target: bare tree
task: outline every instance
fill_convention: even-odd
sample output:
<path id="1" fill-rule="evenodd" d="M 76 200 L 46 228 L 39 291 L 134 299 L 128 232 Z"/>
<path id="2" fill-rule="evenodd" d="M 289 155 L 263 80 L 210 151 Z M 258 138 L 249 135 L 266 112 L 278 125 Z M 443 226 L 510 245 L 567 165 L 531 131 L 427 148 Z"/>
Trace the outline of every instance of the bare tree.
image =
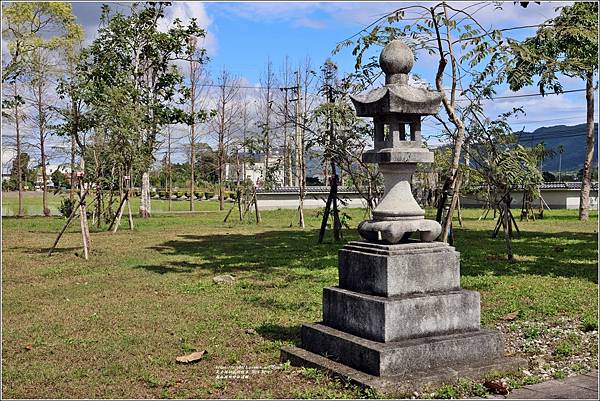
<path id="1" fill-rule="evenodd" d="M 29 67 L 30 71 L 30 78 L 28 82 L 28 88 L 31 95 L 30 101 L 33 107 L 32 120 L 33 130 L 37 132 L 37 142 L 35 145 L 38 149 L 40 153 L 40 158 L 39 163 L 41 168 L 42 186 L 43 195 L 42 200 L 44 216 L 50 216 L 50 210 L 48 207 L 48 191 L 47 182 L 49 177 L 47 175 L 48 156 L 47 141 L 48 137 L 51 133 L 48 128 L 51 118 L 50 94 L 49 93 L 52 70 L 52 61 L 48 52 L 44 49 L 35 49 L 31 54 Z"/>
<path id="2" fill-rule="evenodd" d="M 189 199 L 189 210 L 194 211 L 194 196 L 196 176 L 195 177 L 196 155 L 197 131 L 199 122 L 204 120 L 204 116 L 197 116 L 197 110 L 203 110 L 206 104 L 207 92 L 209 82 L 208 71 L 203 68 L 203 48 L 197 55 L 197 37 L 193 36 L 188 40 L 192 55 L 189 60 L 190 98 L 190 111 L 192 120 L 190 127 L 190 176 Z"/>
<path id="3" fill-rule="evenodd" d="M 22 158 L 21 136 L 20 123 L 22 117 L 20 113 L 20 107 L 22 104 L 22 100 L 19 94 L 18 86 L 18 82 L 16 79 L 13 83 L 13 101 L 14 118 L 16 141 L 16 157 L 17 177 L 18 199 L 18 210 L 17 217 L 24 217 L 23 200 L 23 192 L 22 171 L 23 173 Z"/>
<path id="4" fill-rule="evenodd" d="M 276 81 L 271 61 L 268 61 L 266 65 L 266 69 L 260 81 L 263 88 L 261 118 L 261 123 L 262 135 L 261 142 L 264 158 L 264 170 L 263 185 L 270 185 L 270 161 L 272 145 L 272 124 L 271 120 L 274 101 L 274 93 Z"/>
<path id="5" fill-rule="evenodd" d="M 231 133 L 234 128 L 236 119 L 238 118 L 238 111 L 236 107 L 236 100 L 239 94 L 239 83 L 238 79 L 230 74 L 227 70 L 223 69 L 217 78 L 216 86 L 217 87 L 215 115 L 212 121 L 212 129 L 217 135 L 217 160 L 218 178 L 219 204 L 220 210 L 224 210 L 224 196 L 225 168 L 227 160 L 227 149 L 229 142 Z"/>

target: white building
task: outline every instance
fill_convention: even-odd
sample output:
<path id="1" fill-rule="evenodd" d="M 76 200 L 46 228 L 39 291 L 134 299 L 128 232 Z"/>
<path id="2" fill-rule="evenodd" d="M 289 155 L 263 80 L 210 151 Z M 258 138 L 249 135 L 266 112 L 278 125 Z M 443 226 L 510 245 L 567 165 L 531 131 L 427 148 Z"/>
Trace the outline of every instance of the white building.
<path id="1" fill-rule="evenodd" d="M 543 200 L 550 209 L 579 209 L 581 182 L 544 182 L 539 189 Z M 481 207 L 484 203 L 469 196 L 461 194 L 461 207 Z M 598 209 L 598 182 L 592 182 L 590 193 L 590 207 L 594 209 Z M 523 200 L 523 195 L 522 191 L 517 190 L 510 193 L 513 200 L 510 207 L 520 208 Z M 535 200 L 534 203 L 539 206 L 539 200 Z"/>
<path id="2" fill-rule="evenodd" d="M 260 156 L 253 161 L 248 161 L 239 165 L 240 173 L 240 180 L 250 180 L 255 185 L 260 188 L 264 186 L 265 175 L 265 169 L 264 156 Z M 277 154 L 269 157 L 269 169 L 274 169 L 274 186 L 284 186 L 284 176 L 283 161 L 282 157 Z M 225 181 L 234 181 L 234 182 L 238 180 L 238 166 L 233 163 L 225 163 Z"/>
<path id="3" fill-rule="evenodd" d="M 70 165 L 66 164 L 46 164 L 46 178 L 47 176 L 46 184 L 48 188 L 54 188 L 54 183 L 51 177 L 54 172 L 58 170 L 64 174 L 68 178 L 71 173 Z M 43 177 L 41 167 L 38 167 L 37 169 L 35 185 L 35 189 L 43 189 Z"/>

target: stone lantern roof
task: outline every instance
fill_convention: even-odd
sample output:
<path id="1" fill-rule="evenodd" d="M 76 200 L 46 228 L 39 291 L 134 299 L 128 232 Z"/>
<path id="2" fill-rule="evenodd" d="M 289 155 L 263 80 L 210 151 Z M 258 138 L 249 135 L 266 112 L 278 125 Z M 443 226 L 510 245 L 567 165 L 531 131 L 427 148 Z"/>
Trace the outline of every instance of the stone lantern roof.
<path id="1" fill-rule="evenodd" d="M 408 74 L 412 68 L 414 61 L 412 50 L 400 40 L 393 40 L 386 45 L 380 55 L 379 63 L 386 76 L 384 87 L 373 90 L 365 94 L 350 96 L 356 110 L 357 115 L 361 117 L 371 117 L 389 114 L 432 115 L 437 113 L 441 102 L 441 95 L 436 91 L 408 86 Z"/>

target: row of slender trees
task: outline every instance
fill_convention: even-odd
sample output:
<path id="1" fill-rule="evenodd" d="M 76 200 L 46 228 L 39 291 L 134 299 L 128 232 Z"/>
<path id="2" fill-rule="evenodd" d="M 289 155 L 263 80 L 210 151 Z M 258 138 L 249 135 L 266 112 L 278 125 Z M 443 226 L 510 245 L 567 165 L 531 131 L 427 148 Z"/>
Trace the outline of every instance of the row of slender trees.
<path id="1" fill-rule="evenodd" d="M 356 72 L 339 77 L 335 63 L 327 60 L 319 70 L 308 61 L 293 67 L 287 58 L 278 70 L 268 61 L 258 87 L 250 88 L 225 68 L 212 78 L 204 65 L 209 61 L 201 44 L 205 33 L 192 18 L 187 25 L 176 19 L 167 30 L 158 29 L 165 16 L 166 3 L 133 4 L 126 15 L 103 5 L 98 36 L 89 46 L 82 48 L 83 33 L 67 3 L 33 3 L 13 3 L 3 6 L 4 38 L 9 43 L 10 59 L 3 67 L 3 114 L 13 127 L 18 164 L 21 160 L 23 137 L 34 138 L 42 166 L 47 163 L 49 135 L 62 139 L 70 159 L 71 171 L 83 170 L 86 183 L 94 186 L 96 212 L 109 222 L 116 212 L 114 208 L 132 186 L 142 186 L 142 176 L 162 160 L 170 172 L 176 148 L 183 149 L 190 167 L 189 192 L 193 194 L 198 182 L 198 150 L 210 142 L 215 150 L 214 170 L 221 208 L 224 208 L 224 186 L 227 175 L 239 183 L 244 181 L 248 154 L 262 154 L 262 186 L 273 184 L 277 172 L 282 169 L 284 184 L 300 187 L 299 225 L 303 225 L 302 201 L 305 193 L 307 152 L 318 153 L 332 189 L 330 196 L 334 226 L 339 228 L 335 188 L 342 173 L 362 194 L 373 209 L 382 188 L 376 168 L 363 164 L 359 156 L 370 144 L 372 125 L 354 115 L 347 95 L 364 90 L 379 82 L 380 72 L 375 58 L 366 60 L 369 48 L 399 37 L 412 46 L 418 57 L 423 51 L 438 57 L 434 86 L 442 95 L 442 110 L 434 117 L 441 133 L 451 145 L 446 171 L 441 172 L 441 196 L 438 203 L 438 218 L 449 230 L 459 186 L 477 178 L 495 191 L 495 200 L 515 185 L 523 185 L 515 174 L 536 163 L 532 151 L 520 152 L 507 118 L 520 112 L 517 107 L 496 118 L 486 115 L 486 102 L 492 100 L 499 85 L 507 83 L 515 90 L 536 82 L 542 94 L 562 91 L 559 81 L 560 75 L 579 76 L 587 82 L 588 128 L 582 185 L 580 218 L 588 218 L 591 163 L 593 152 L 593 81 L 597 68 L 597 4 L 579 3 L 563 8 L 559 16 L 538 26 L 537 35 L 520 42 L 507 34 L 531 26 L 489 30 L 480 24 L 476 13 L 492 4 L 484 3 L 459 9 L 450 4 L 406 5 L 373 23 L 368 31 L 339 43 L 336 52 L 351 46 L 356 57 Z M 44 210 L 47 214 L 47 188 L 44 187 Z M 539 185 L 536 173 L 527 185 Z M 467 174 L 468 166 L 478 166 L 474 171 Z M 195 207 L 191 196 L 190 211 Z"/>
<path id="2" fill-rule="evenodd" d="M 40 149 L 40 166 L 48 164 L 48 136 L 53 135 L 52 144 L 59 144 L 69 157 L 72 179 L 76 170 L 85 170 L 85 181 L 96 188 L 96 207 L 109 219 L 115 212 L 113 206 L 128 188 L 124 188 L 124 177 L 131 176 L 130 185 L 140 186 L 142 174 L 150 170 L 162 151 L 170 163 L 174 148 L 173 139 L 181 141 L 176 132 L 185 131 L 185 152 L 191 165 L 196 166 L 196 148 L 202 143 L 212 142 L 216 151 L 216 167 L 220 204 L 223 209 L 226 166 L 235 158 L 237 181 L 245 179 L 242 171 L 247 153 L 263 154 L 263 185 L 269 185 L 281 162 L 286 185 L 305 186 L 304 134 L 319 96 L 315 92 L 318 80 L 309 59 L 294 69 L 288 59 L 277 74 L 272 62 L 267 64 L 258 89 L 242 88 L 241 79 L 224 69 L 215 77 L 209 77 L 204 64 L 209 60 L 200 44 L 204 34 L 193 18 L 187 26 L 176 20 L 165 33 L 158 28 L 168 3 L 133 4 L 128 15 L 114 11 L 108 6 L 102 7 L 101 22 L 97 37 L 89 46 L 82 48 L 83 33 L 72 14 L 70 4 L 16 3 L 3 6 L 3 17 L 6 23 L 3 35 L 9 44 L 10 57 L 3 67 L 3 84 L 10 94 L 3 99 L 3 113 L 15 128 L 16 159 L 21 162 L 22 140 L 40 136 L 35 143 Z M 45 168 L 41 168 L 43 176 L 44 210 L 48 215 Z M 191 194 L 195 191 L 196 169 L 192 168 L 189 182 Z M 19 178 L 19 215 L 23 214 L 21 196 L 23 184 Z M 273 149 L 282 149 L 282 158 L 273 157 Z M 23 129 L 23 122 L 28 122 L 27 129 Z"/>

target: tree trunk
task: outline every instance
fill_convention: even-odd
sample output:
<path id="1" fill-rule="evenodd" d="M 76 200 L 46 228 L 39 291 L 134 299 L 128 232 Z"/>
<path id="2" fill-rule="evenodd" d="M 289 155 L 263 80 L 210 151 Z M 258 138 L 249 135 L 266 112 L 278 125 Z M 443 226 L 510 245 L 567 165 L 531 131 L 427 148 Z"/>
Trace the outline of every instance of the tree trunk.
<path id="1" fill-rule="evenodd" d="M 43 194 L 42 198 L 43 208 L 43 213 L 46 217 L 50 216 L 50 211 L 48 207 L 48 196 L 46 163 L 45 140 L 45 119 L 43 107 L 43 81 L 39 76 L 35 90 L 37 91 L 36 95 L 37 95 L 36 99 L 38 115 L 38 121 L 37 121 L 39 133 L 40 156 L 42 168 L 42 181 L 43 179 L 42 188 Z"/>
<path id="2" fill-rule="evenodd" d="M 510 212 L 509 206 L 506 201 L 501 202 L 502 208 L 501 212 L 502 214 L 501 218 L 502 218 L 504 229 L 505 240 L 507 248 L 507 257 L 509 261 L 513 261 L 512 245 L 512 241 L 510 233 L 510 227 L 511 223 L 509 214 Z"/>
<path id="3" fill-rule="evenodd" d="M 17 217 L 24 217 L 23 202 L 23 175 L 22 173 L 23 169 L 21 163 L 21 136 L 20 138 L 19 110 L 18 93 L 17 84 L 15 81 L 14 86 L 14 97 L 15 105 L 14 103 L 15 119 L 16 140 L 17 164 L 17 175 L 18 197 L 18 210 Z"/>
<path id="4" fill-rule="evenodd" d="M 225 93 L 226 89 L 225 85 L 227 80 L 223 79 L 223 84 L 221 88 L 222 92 L 221 107 L 221 111 L 219 127 L 218 159 L 218 179 L 219 189 L 218 187 L 219 195 L 218 193 L 219 201 L 219 210 L 224 210 L 224 189 L 225 173 L 224 169 L 225 159 L 225 122 L 226 102 L 227 102 Z"/>
<path id="5" fill-rule="evenodd" d="M 171 154 L 171 131 L 169 127 L 168 130 L 168 148 L 167 157 L 168 179 L 168 211 L 170 212 L 172 209 L 172 177 Z"/>
<path id="6" fill-rule="evenodd" d="M 303 228 L 305 227 L 303 208 L 305 182 L 304 172 L 303 137 L 300 125 L 300 106 L 301 96 L 300 77 L 300 73 L 298 70 L 296 87 L 297 91 L 296 110 L 296 139 L 297 161 L 297 174 L 299 190 L 299 226 Z"/>
<path id="7" fill-rule="evenodd" d="M 464 123 L 457 113 L 455 108 L 456 102 L 457 74 L 457 69 L 455 56 L 453 48 L 453 42 L 450 36 L 450 32 L 448 29 L 445 40 L 448 46 L 448 51 L 444 50 L 437 18 L 432 8 L 431 12 L 435 28 L 438 47 L 439 62 L 435 80 L 436 89 L 440 93 L 443 106 L 450 120 L 455 127 L 456 131 L 452 155 L 452 161 L 443 187 L 447 191 L 454 189 L 456 181 L 460 158 L 465 137 L 465 128 Z M 443 84 L 445 69 L 447 63 L 446 56 L 449 56 L 452 70 L 451 81 L 450 99 L 449 99 Z M 442 192 L 442 202 L 439 203 L 436 221 L 441 222 L 442 209 L 447 199 L 447 193 Z M 452 219 L 452 214 L 447 214 L 444 218 L 442 225 L 448 226 Z M 447 19 L 447 9 L 444 5 L 444 12 Z"/>
<path id="8" fill-rule="evenodd" d="M 146 171 L 142 176 L 142 189 L 141 194 L 140 211 L 140 215 L 142 218 L 146 218 L 150 217 L 151 213 L 150 194 L 149 174 Z"/>
<path id="9" fill-rule="evenodd" d="M 195 100 L 196 78 L 196 72 L 193 59 L 190 62 L 190 70 L 191 92 L 191 106 L 192 122 L 191 129 L 190 164 L 191 172 L 190 185 L 189 210 L 194 212 L 194 204 L 195 166 L 195 118 L 194 114 L 195 110 Z"/>
<path id="10" fill-rule="evenodd" d="M 585 221 L 589 219 L 590 195 L 592 162 L 594 151 L 594 99 L 593 76 L 593 72 L 588 72 L 586 80 L 586 92 L 587 114 L 586 129 L 587 133 L 586 142 L 586 154 L 583 169 L 583 173 L 580 196 L 579 219 Z"/>
<path id="11" fill-rule="evenodd" d="M 74 185 L 75 177 L 75 154 L 76 150 L 75 143 L 75 138 L 73 133 L 71 133 L 71 144 L 70 167 L 71 170 L 70 175 L 70 183 L 69 198 L 72 202 L 74 199 L 75 189 Z"/>
<path id="12" fill-rule="evenodd" d="M 48 176 L 47 178 L 46 164 L 45 141 L 42 133 L 40 133 L 40 147 L 42 170 L 42 177 L 43 183 L 42 187 L 43 191 L 43 210 L 44 216 L 49 217 L 51 213 L 48 207 L 48 193 L 47 182 Z"/>

